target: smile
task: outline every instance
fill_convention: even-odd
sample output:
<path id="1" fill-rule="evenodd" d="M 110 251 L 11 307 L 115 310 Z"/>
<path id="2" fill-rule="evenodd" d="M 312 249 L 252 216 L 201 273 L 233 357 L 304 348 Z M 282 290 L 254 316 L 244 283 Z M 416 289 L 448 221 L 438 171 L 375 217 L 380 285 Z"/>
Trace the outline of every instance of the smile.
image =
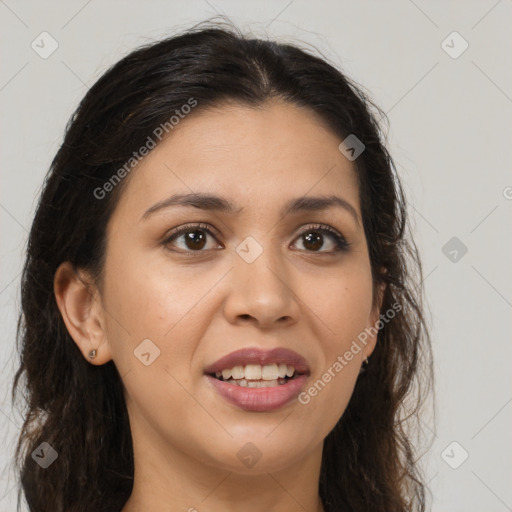
<path id="1" fill-rule="evenodd" d="M 226 401 L 240 409 L 253 412 L 264 412 L 276 410 L 288 404 L 298 396 L 310 374 L 308 361 L 299 354 L 283 347 L 278 347 L 271 350 L 264 350 L 255 347 L 237 350 L 221 358 L 204 370 L 207 381 Z"/>

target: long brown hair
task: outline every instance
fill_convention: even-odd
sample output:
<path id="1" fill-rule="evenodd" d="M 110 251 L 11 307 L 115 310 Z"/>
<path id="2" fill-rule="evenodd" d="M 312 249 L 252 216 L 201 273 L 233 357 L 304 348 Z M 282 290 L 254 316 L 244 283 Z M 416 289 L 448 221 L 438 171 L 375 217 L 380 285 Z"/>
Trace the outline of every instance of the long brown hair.
<path id="1" fill-rule="evenodd" d="M 227 100 L 255 106 L 275 97 L 315 112 L 341 141 L 353 133 L 366 147 L 355 163 L 360 188 L 360 204 L 375 288 L 386 283 L 381 311 L 400 310 L 390 322 L 383 322 L 374 351 L 365 372 L 359 377 L 348 407 L 324 442 L 319 490 L 326 512 L 348 510 L 355 512 L 400 512 L 425 510 L 426 491 L 417 462 L 418 455 L 411 438 L 424 397 L 432 388 L 431 347 L 422 307 L 421 264 L 407 227 L 405 198 L 392 160 L 385 146 L 381 120 L 386 118 L 361 88 L 324 59 L 292 45 L 245 36 L 229 23 L 212 23 L 137 49 L 115 64 L 90 88 L 68 123 L 65 138 L 48 171 L 29 237 L 27 253 L 22 279 L 22 311 L 18 325 L 20 364 L 13 383 L 13 401 L 23 382 L 24 422 L 16 449 L 16 465 L 19 472 L 18 509 L 22 491 L 32 512 L 120 511 L 132 491 L 134 468 L 132 440 L 121 380 L 113 361 L 96 367 L 85 360 L 66 329 L 54 298 L 53 281 L 56 269 L 64 260 L 99 277 L 106 249 L 105 230 L 127 178 L 102 197 L 98 191 L 173 113 L 195 97 L 197 110 L 218 105 Z M 45 470 L 30 455 L 45 441 L 59 454 L 57 460 Z"/>

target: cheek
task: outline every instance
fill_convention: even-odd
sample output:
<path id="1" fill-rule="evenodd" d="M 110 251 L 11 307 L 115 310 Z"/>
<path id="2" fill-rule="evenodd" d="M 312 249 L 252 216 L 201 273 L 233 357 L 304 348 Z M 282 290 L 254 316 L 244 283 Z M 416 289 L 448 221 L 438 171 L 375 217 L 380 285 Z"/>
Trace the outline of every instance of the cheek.
<path id="1" fill-rule="evenodd" d="M 132 378 L 143 379 L 140 384 L 144 389 L 154 387 L 170 385 L 177 396 L 183 391 L 175 382 L 172 377 L 188 389 L 193 385 L 192 375 L 195 370 L 192 366 L 195 360 L 195 354 L 218 307 L 213 291 L 225 269 L 199 272 L 193 265 L 179 267 L 172 265 L 160 256 L 153 261 L 147 254 L 130 254 L 130 258 L 122 259 L 112 253 L 106 264 L 105 296 L 107 333 L 113 359 L 121 375 L 129 374 Z M 138 356 L 149 353 L 142 359 Z"/>
<path id="2" fill-rule="evenodd" d="M 367 287 L 362 279 L 357 282 L 348 283 L 337 291 L 333 291 L 330 295 L 330 299 L 324 308 L 328 323 L 331 329 L 335 334 L 335 349 L 342 350 L 353 339 L 369 325 L 372 302 L 372 290 L 370 282 Z"/>
<path id="3" fill-rule="evenodd" d="M 325 327 L 324 332 L 329 335 L 323 337 L 327 342 L 325 353 L 332 357 L 334 353 L 338 354 L 345 350 L 357 336 L 369 326 L 371 315 L 373 295 L 373 287 L 370 268 L 364 261 L 354 261 L 353 264 L 348 264 L 340 268 L 338 272 L 325 282 L 324 287 L 311 299 L 315 302 L 311 309 L 318 313 L 319 324 Z M 306 284 L 306 288 L 312 289 L 314 287 Z"/>
<path id="4" fill-rule="evenodd" d="M 104 303 L 106 312 L 107 335 L 113 358 L 121 373 L 140 369 L 141 361 L 136 357 L 140 353 L 150 353 L 149 359 L 156 361 L 149 367 L 160 366 L 170 358 L 169 346 L 172 344 L 172 361 L 180 361 L 184 356 L 183 351 L 187 348 L 173 342 L 179 330 L 191 324 L 183 321 L 190 313 L 202 295 L 193 281 L 187 282 L 179 272 L 171 272 L 161 265 L 153 264 L 150 259 L 134 252 L 130 253 L 123 259 L 113 250 L 109 255 L 105 267 Z"/>
<path id="5" fill-rule="evenodd" d="M 358 377 L 364 344 L 358 338 L 370 324 L 373 290 L 370 267 L 362 264 L 347 266 L 329 282 L 338 284 L 310 298 L 315 304 L 310 308 L 318 313 L 317 330 L 317 337 L 321 346 L 321 360 L 309 385 L 298 399 L 311 418 L 319 418 L 318 427 L 328 433 L 335 425 L 347 407 Z"/>
<path id="6" fill-rule="evenodd" d="M 205 293 L 206 282 L 188 277 L 186 272 L 170 271 L 160 265 L 151 265 L 147 258 L 138 260 L 132 256 L 130 260 L 111 259 L 106 265 L 105 300 L 107 335 L 115 364 L 122 378 L 126 393 L 127 403 L 140 412 L 163 431 L 176 420 L 173 411 L 180 410 L 180 421 L 187 421 L 189 415 L 202 415 L 187 391 L 192 388 L 192 377 L 190 367 L 196 347 L 196 340 L 200 339 L 204 328 L 203 309 L 198 306 Z"/>
<path id="7" fill-rule="evenodd" d="M 157 339 L 163 340 L 199 303 L 207 290 L 215 284 L 215 275 L 211 279 L 206 274 L 203 279 L 197 279 L 197 273 L 190 268 L 176 268 L 161 259 L 156 261 L 144 255 L 130 255 L 129 259 L 122 260 L 113 254 L 106 266 L 106 274 L 108 278 L 105 288 L 106 305 L 114 321 L 122 325 L 134 338 L 138 336 L 148 337 L 153 336 Z"/>

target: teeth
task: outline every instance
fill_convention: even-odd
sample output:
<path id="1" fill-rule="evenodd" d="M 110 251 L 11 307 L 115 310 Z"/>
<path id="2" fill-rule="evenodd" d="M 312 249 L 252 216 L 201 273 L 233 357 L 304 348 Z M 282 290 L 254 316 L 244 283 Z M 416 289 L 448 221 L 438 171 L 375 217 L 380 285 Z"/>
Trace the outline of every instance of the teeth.
<path id="1" fill-rule="evenodd" d="M 267 381 L 272 380 L 276 380 L 279 376 L 279 372 L 278 367 L 275 363 L 270 365 L 266 365 L 262 367 L 262 379 Z"/>
<path id="2" fill-rule="evenodd" d="M 240 365 L 236 366 L 231 369 L 231 375 L 233 379 L 243 379 L 244 377 L 244 367 Z"/>
<path id="3" fill-rule="evenodd" d="M 249 381 L 245 379 L 239 380 L 229 380 L 228 383 L 233 385 L 237 385 L 241 387 L 255 388 L 270 387 L 274 387 L 285 383 L 283 382 L 279 383 L 278 380 L 256 381 Z"/>
<path id="4" fill-rule="evenodd" d="M 257 364 L 249 364 L 245 366 L 238 365 L 230 369 L 223 369 L 222 372 L 218 371 L 215 374 L 217 378 L 222 377 L 225 381 L 231 378 L 240 381 L 248 380 L 251 381 L 257 381 L 261 380 L 270 382 L 287 377 L 292 377 L 295 372 L 295 368 L 292 366 L 284 364 L 271 364 L 262 366 Z"/>
<path id="5" fill-rule="evenodd" d="M 244 381 L 247 383 L 247 387 L 255 388 L 270 387 L 278 386 L 279 384 L 277 380 L 266 380 L 264 381 Z"/>
<path id="6" fill-rule="evenodd" d="M 257 380 L 261 379 L 262 375 L 262 367 L 259 365 L 251 364 L 247 364 L 244 371 L 244 376 L 246 379 Z"/>

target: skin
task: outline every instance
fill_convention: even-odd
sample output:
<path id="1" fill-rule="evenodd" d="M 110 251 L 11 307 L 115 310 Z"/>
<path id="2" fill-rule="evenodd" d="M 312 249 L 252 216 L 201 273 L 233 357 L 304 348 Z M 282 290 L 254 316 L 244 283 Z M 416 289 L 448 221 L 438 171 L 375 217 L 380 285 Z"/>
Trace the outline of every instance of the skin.
<path id="1" fill-rule="evenodd" d="M 273 412 L 246 412 L 229 403 L 211 387 L 202 371 L 222 356 L 246 346 L 270 349 L 280 346 L 295 350 L 309 362 L 311 374 L 304 390 L 324 374 L 365 329 L 377 323 L 380 303 L 372 307 L 373 289 L 368 252 L 361 219 L 355 169 L 339 150 L 340 140 L 308 110 L 275 100 L 257 108 L 235 105 L 195 112 L 182 121 L 131 173 L 108 226 L 106 261 L 100 284 L 95 284 L 85 272 L 73 273 L 69 263 L 62 264 L 55 275 L 55 293 L 65 324 L 87 361 L 98 366 L 113 359 L 123 380 L 134 446 L 135 467 L 134 490 L 122 512 L 146 510 L 163 511 L 323 511 L 318 488 L 323 441 L 347 408 L 363 359 L 375 349 L 376 337 L 369 336 L 361 351 L 305 406 L 296 400 Z M 244 209 L 236 214 L 180 206 L 161 209 L 142 219 L 145 210 L 172 195 L 194 191 L 222 195 Z M 283 218 L 279 211 L 290 198 L 333 195 L 341 197 L 355 209 L 357 220 L 346 210 L 335 206 L 323 211 L 303 211 Z M 197 251 L 182 235 L 165 245 L 164 240 L 172 229 L 196 221 L 209 225 L 215 236 L 202 232 L 207 244 Z M 326 232 L 315 251 L 300 229 L 317 224 L 333 227 L 351 244 L 347 251 L 335 252 L 335 240 Z M 248 264 L 234 249 L 250 235 L 264 250 L 254 262 Z M 161 354 L 147 367 L 134 354 L 134 350 L 147 338 L 159 348 Z M 262 457 L 250 468 L 243 464 L 236 453 L 249 442 L 256 446 Z M 93 362 L 87 356 L 92 347 L 98 350 Z"/>

